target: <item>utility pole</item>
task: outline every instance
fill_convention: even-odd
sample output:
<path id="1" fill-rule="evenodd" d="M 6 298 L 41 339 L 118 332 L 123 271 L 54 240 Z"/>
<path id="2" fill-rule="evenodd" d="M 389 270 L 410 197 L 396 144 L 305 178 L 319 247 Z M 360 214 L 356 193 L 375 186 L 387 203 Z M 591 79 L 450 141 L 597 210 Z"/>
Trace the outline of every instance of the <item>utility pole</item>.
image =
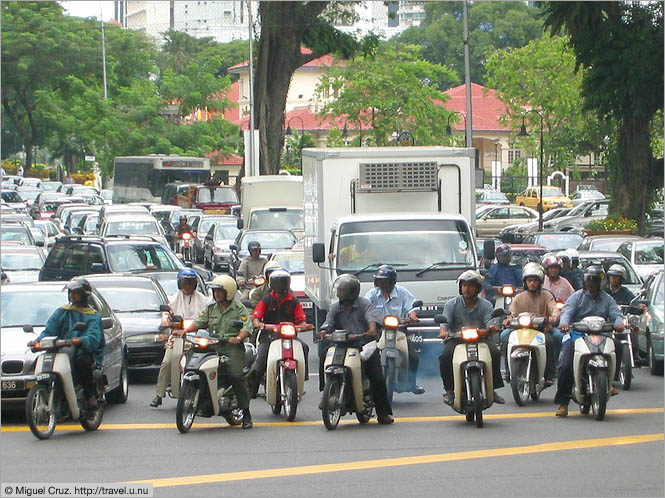
<path id="1" fill-rule="evenodd" d="M 102 48 L 103 70 L 103 85 L 104 97 L 105 101 L 108 98 L 107 93 L 107 86 L 106 63 L 105 38 L 103 15 L 103 9 L 100 1 L 100 11 L 101 33 Z"/>
<path id="2" fill-rule="evenodd" d="M 473 148 L 472 125 L 471 85 L 470 74 L 470 48 L 469 39 L 468 16 L 468 1 L 465 0 L 463 4 L 463 33 L 465 72 L 466 113 L 466 117 L 465 121 L 466 127 L 466 148 Z"/>
<path id="3" fill-rule="evenodd" d="M 247 0 L 248 16 L 249 44 L 249 113 L 250 117 L 249 126 L 249 142 L 250 150 L 249 154 L 251 175 L 259 173 L 255 169 L 254 144 L 254 131 L 255 127 L 254 114 L 254 84 L 253 61 L 253 39 L 252 22 L 251 1 Z"/>
<path id="4" fill-rule="evenodd" d="M 170 30 L 174 30 L 175 26 L 175 2 L 174 0 L 170 0 L 170 10 L 169 8 L 170 17 L 169 24 Z"/>

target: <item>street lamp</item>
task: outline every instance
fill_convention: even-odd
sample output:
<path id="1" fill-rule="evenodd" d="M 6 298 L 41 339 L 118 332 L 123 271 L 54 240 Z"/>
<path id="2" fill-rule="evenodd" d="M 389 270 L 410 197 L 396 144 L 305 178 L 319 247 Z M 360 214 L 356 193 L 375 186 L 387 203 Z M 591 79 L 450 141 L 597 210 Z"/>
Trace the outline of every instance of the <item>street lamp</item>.
<path id="1" fill-rule="evenodd" d="M 362 147 L 362 125 L 361 121 L 358 121 L 359 131 L 359 146 Z M 346 121 L 345 119 L 342 135 L 343 138 L 347 138 L 349 134 L 348 131 L 347 127 L 347 123 L 348 119 Z"/>
<path id="2" fill-rule="evenodd" d="M 530 136 L 526 129 L 525 122 L 526 116 L 530 113 L 534 113 L 538 115 L 540 119 L 540 153 L 539 176 L 539 196 L 540 200 L 538 205 L 539 221 L 538 230 L 542 232 L 543 226 L 543 114 L 535 109 L 530 109 L 521 115 L 522 121 L 521 127 L 518 136 Z"/>
<path id="3" fill-rule="evenodd" d="M 458 111 L 451 111 L 451 112 L 448 117 L 447 122 L 446 130 L 445 131 L 446 135 L 450 136 L 453 134 L 452 131 L 450 124 L 451 119 L 454 115 L 458 115 L 462 117 L 464 121 L 465 129 L 465 139 L 466 137 L 466 116 L 462 113 Z"/>
<path id="4" fill-rule="evenodd" d="M 297 116 L 292 116 L 287 122 L 287 127 L 286 132 L 287 136 L 292 134 L 292 130 L 290 126 L 290 122 L 294 119 L 296 119 L 300 120 L 301 126 L 300 131 L 301 129 L 300 144 L 300 170 L 302 174 L 302 150 L 303 144 L 304 126 L 304 122 L 301 117 Z"/>

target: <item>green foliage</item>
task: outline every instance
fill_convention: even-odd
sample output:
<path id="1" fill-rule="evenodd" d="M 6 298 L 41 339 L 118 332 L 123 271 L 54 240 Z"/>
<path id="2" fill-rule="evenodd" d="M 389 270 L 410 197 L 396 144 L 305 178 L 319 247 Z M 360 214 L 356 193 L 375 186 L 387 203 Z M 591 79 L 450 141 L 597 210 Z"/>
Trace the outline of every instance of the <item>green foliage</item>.
<path id="1" fill-rule="evenodd" d="M 331 148 L 337 147 L 341 147 L 345 146 L 345 141 L 341 131 L 336 127 L 330 129 L 326 138 L 326 147 Z"/>
<path id="2" fill-rule="evenodd" d="M 287 135 L 286 137 L 284 149 L 281 160 L 282 168 L 292 173 L 298 174 L 302 174 L 301 165 L 301 154 L 303 148 L 310 148 L 315 146 L 311 135 L 307 133 L 301 134 L 297 131 L 293 131 L 291 135 Z"/>
<path id="3" fill-rule="evenodd" d="M 439 144 L 446 139 L 445 129 L 449 112 L 442 105 L 448 98 L 431 83 L 445 78 L 455 79 L 455 73 L 443 66 L 427 62 L 420 57 L 420 47 L 404 45 L 383 45 L 373 57 L 362 56 L 354 59 L 342 67 L 332 68 L 327 75 L 321 77 L 317 90 L 320 97 L 326 89 L 330 89 L 339 97 L 323 106 L 321 113 L 333 116 L 348 115 L 349 128 L 363 130 L 363 138 L 366 134 L 373 137 L 374 143 L 387 146 L 394 131 L 408 130 L 413 134 L 417 145 Z"/>

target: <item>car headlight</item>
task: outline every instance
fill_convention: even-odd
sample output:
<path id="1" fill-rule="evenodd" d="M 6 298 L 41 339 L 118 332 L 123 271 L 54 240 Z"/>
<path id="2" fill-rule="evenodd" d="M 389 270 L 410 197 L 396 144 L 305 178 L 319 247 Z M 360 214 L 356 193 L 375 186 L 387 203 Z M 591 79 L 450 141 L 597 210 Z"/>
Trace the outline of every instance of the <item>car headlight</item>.
<path id="1" fill-rule="evenodd" d="M 158 333 L 150 333 L 146 334 L 141 334 L 130 336 L 126 338 L 126 343 L 131 344 L 143 343 L 147 343 L 151 344 L 154 343 L 165 342 L 168 337 L 166 334 Z"/>

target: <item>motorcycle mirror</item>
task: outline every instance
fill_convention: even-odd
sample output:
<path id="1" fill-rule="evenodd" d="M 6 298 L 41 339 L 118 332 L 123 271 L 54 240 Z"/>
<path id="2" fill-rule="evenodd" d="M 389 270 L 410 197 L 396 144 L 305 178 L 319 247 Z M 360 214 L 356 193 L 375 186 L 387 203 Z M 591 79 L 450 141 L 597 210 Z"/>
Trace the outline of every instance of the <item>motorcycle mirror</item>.
<path id="1" fill-rule="evenodd" d="M 22 326 L 24 332 L 28 333 L 32 333 L 34 332 L 33 327 L 32 325 L 26 324 Z"/>
<path id="2" fill-rule="evenodd" d="M 438 314 L 434 316 L 434 319 L 435 323 L 440 324 L 448 323 L 446 317 L 442 314 Z"/>
<path id="3" fill-rule="evenodd" d="M 191 268 L 193 267 L 193 263 L 190 261 L 185 261 L 184 263 L 187 268 Z"/>
<path id="4" fill-rule="evenodd" d="M 627 314 L 636 315 L 641 315 L 644 313 L 644 309 L 643 309 L 638 306 L 629 306 L 627 310 Z"/>
<path id="5" fill-rule="evenodd" d="M 493 318 L 501 317 L 502 316 L 506 315 L 506 314 L 505 310 L 501 308 L 498 308 L 494 310 L 491 316 Z"/>
<path id="6" fill-rule="evenodd" d="M 172 318 L 172 322 L 183 322 L 183 317 L 180 315 L 174 315 Z"/>
<path id="7" fill-rule="evenodd" d="M 166 304 L 163 304 L 159 306 L 159 311 L 162 312 L 169 312 L 170 310 L 170 306 Z"/>
<path id="8" fill-rule="evenodd" d="M 110 317 L 104 317 L 106 318 L 102 318 L 102 328 L 105 329 L 111 329 L 113 326 L 113 319 Z"/>
<path id="9" fill-rule="evenodd" d="M 648 300 L 635 300 L 631 302 L 631 308 L 638 307 L 641 305 L 648 306 L 649 303 Z M 638 314 L 636 313 L 630 313 L 633 314 Z"/>
<path id="10" fill-rule="evenodd" d="M 240 329 L 242 328 L 244 324 L 242 321 L 238 320 L 232 320 L 231 323 L 231 327 L 233 328 Z"/>
<path id="11" fill-rule="evenodd" d="M 416 300 L 418 301 L 414 301 L 412 305 L 412 308 L 417 308 L 423 306 L 423 301 L 421 300 Z"/>
<path id="12" fill-rule="evenodd" d="M 239 251 L 239 247 L 235 244 L 230 244 L 229 247 L 231 251 L 237 252 Z"/>
<path id="13" fill-rule="evenodd" d="M 76 322 L 74 325 L 73 330 L 75 330 L 81 332 L 85 331 L 87 329 L 87 325 L 85 323 L 81 322 Z"/>

